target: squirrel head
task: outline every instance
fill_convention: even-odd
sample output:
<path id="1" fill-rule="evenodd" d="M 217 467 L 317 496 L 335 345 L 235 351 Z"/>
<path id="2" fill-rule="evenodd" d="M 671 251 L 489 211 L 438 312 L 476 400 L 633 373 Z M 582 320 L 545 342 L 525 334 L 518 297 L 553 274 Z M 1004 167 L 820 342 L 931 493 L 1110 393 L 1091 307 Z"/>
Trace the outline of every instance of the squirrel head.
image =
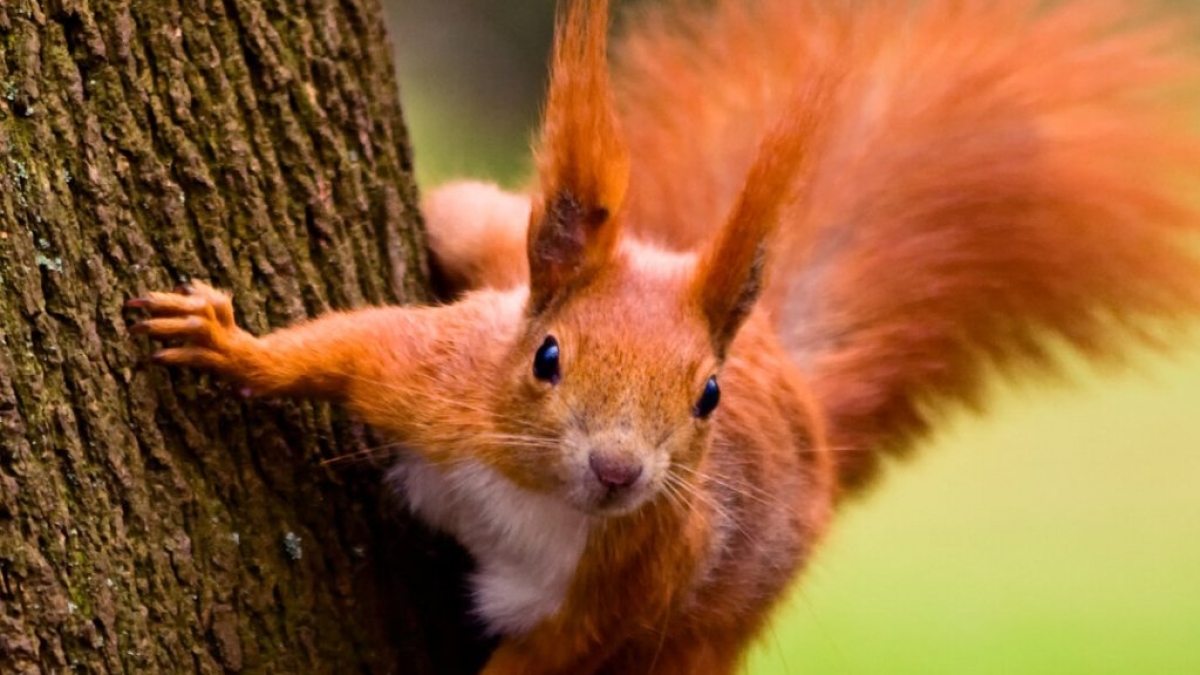
<path id="1" fill-rule="evenodd" d="M 684 492 L 705 454 L 712 425 L 720 422 L 720 368 L 738 331 L 751 313 L 764 284 L 769 243 L 795 177 L 795 166 L 765 147 L 734 210 L 706 248 L 697 253 L 669 253 L 620 237 L 630 164 L 610 92 L 605 53 L 607 2 L 573 2 L 558 27 L 548 99 L 538 152 L 539 194 L 533 198 L 527 246 L 531 280 L 524 328 L 508 360 L 496 417 L 505 434 L 520 441 L 520 449 L 497 461 L 514 481 L 539 491 L 555 493 L 585 512 L 609 515 L 629 512 L 659 495 Z"/>

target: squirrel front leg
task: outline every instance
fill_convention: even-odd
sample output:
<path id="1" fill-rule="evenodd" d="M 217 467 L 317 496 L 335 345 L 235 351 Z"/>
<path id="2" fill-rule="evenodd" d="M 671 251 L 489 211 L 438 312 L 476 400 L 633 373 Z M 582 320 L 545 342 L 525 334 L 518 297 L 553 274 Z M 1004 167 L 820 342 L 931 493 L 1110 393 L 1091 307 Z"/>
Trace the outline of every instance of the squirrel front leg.
<path id="1" fill-rule="evenodd" d="M 742 647 L 751 638 L 731 639 L 729 635 L 715 635 L 709 640 L 697 642 L 690 638 L 671 639 L 678 636 L 665 635 L 634 646 L 614 643 L 601 646 L 581 636 L 574 639 L 551 622 L 538 628 L 528 635 L 503 641 L 488 661 L 481 675 L 591 675 L 597 673 L 651 672 L 657 675 L 733 675 L 738 671 Z"/>
<path id="2" fill-rule="evenodd" d="M 502 641 L 483 669 L 480 675 L 591 675 L 600 670 L 603 665 L 605 650 L 597 651 L 593 644 L 589 649 L 586 643 L 561 634 L 551 623 L 534 629 L 529 635 L 518 638 L 508 638 Z"/>
<path id="3" fill-rule="evenodd" d="M 455 305 L 418 308 L 386 307 L 334 313 L 256 338 L 235 324 L 230 296 L 198 282 L 180 292 L 154 293 L 127 302 L 128 306 L 147 310 L 151 317 L 136 324 L 130 330 L 158 340 L 181 341 L 180 345 L 159 350 L 153 358 L 157 363 L 207 369 L 233 381 L 245 396 L 293 396 L 343 401 L 367 422 L 403 441 L 435 451 L 448 438 L 437 423 L 451 418 L 464 435 L 489 423 L 480 412 L 486 410 L 486 389 L 475 385 L 479 380 L 462 377 L 466 371 L 482 375 L 501 358 L 505 335 L 520 317 L 521 298 L 489 293 Z"/>
<path id="4" fill-rule="evenodd" d="M 399 319 L 398 315 L 388 316 L 377 314 L 382 311 L 391 314 L 397 310 L 368 310 L 352 313 L 333 313 L 316 320 L 281 330 L 258 338 L 236 325 L 230 296 L 203 283 L 195 283 L 168 293 L 154 292 L 128 302 L 127 306 L 146 309 L 151 317 L 134 325 L 130 331 L 159 340 L 180 341 L 180 345 L 159 350 L 151 357 L 157 363 L 210 370 L 236 383 L 244 396 L 290 396 L 339 400 L 347 398 L 356 379 L 379 376 L 381 355 L 369 348 L 382 338 L 383 323 Z"/>
<path id="5" fill-rule="evenodd" d="M 154 292 L 127 302 L 127 307 L 146 309 L 151 318 L 132 325 L 130 333 L 147 335 L 153 339 L 179 341 L 181 345 L 158 350 L 151 359 L 156 363 L 197 368 L 212 371 L 238 384 L 244 396 L 274 396 L 281 395 L 333 399 L 344 398 L 351 371 L 344 365 L 346 348 L 345 333 L 330 325 L 288 330 L 292 334 L 282 338 L 283 332 L 259 339 L 242 329 L 235 323 L 231 297 L 203 283 L 195 283 L 169 292 Z"/>

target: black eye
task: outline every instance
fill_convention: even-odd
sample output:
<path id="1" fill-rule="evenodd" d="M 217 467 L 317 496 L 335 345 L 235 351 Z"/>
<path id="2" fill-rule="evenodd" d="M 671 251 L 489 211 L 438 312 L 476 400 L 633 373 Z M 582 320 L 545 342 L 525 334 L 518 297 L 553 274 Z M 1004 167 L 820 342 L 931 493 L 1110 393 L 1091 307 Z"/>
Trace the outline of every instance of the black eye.
<path id="1" fill-rule="evenodd" d="M 536 352 L 533 363 L 533 373 L 537 379 L 553 384 L 557 383 L 560 377 L 559 358 L 559 346 L 554 336 L 548 336 Z"/>
<path id="2" fill-rule="evenodd" d="M 716 377 L 712 376 L 708 380 L 700 397 L 696 403 L 693 412 L 694 416 L 701 419 L 706 418 L 715 410 L 719 403 L 720 399 L 720 389 L 718 385 Z"/>

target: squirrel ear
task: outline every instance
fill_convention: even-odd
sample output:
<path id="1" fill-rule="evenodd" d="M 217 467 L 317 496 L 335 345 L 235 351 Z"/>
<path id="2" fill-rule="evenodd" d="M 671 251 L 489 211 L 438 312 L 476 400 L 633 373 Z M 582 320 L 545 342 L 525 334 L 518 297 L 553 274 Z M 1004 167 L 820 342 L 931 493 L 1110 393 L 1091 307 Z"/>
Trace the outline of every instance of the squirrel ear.
<path id="1" fill-rule="evenodd" d="M 609 81 L 606 53 L 608 18 L 608 0 L 578 0 L 571 3 L 557 25 L 547 102 L 536 156 L 540 194 L 534 201 L 529 231 L 528 248 L 530 267 L 531 311 L 541 312 L 564 286 L 597 270 L 612 258 L 619 232 L 617 217 L 629 179 L 629 155 L 619 132 Z"/>
<path id="2" fill-rule="evenodd" d="M 770 241 L 779 209 L 768 209 L 766 213 L 751 213 L 740 208 L 700 256 L 692 283 L 692 296 L 696 301 L 708 325 L 713 346 L 719 358 L 724 358 L 726 351 L 760 296 L 765 282 Z"/>
<path id="3" fill-rule="evenodd" d="M 810 181 L 813 168 L 811 148 L 822 130 L 818 113 L 824 107 L 809 104 L 813 95 L 822 95 L 820 89 L 814 87 L 798 91 L 787 113 L 763 140 L 730 216 L 707 247 L 701 251 L 690 291 L 708 324 L 713 344 L 718 356 L 723 358 L 728 347 L 760 296 L 766 281 L 768 257 L 781 219 L 788 216 L 788 208 L 795 204 Z"/>

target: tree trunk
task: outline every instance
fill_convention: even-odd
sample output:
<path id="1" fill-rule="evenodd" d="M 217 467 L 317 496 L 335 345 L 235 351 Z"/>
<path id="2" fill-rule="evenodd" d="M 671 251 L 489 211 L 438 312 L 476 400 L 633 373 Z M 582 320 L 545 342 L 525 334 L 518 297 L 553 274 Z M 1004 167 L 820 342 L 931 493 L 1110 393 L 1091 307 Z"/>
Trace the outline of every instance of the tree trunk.
<path id="1" fill-rule="evenodd" d="M 322 405 L 237 400 L 219 381 L 144 365 L 152 345 L 129 337 L 124 300 L 196 277 L 232 291 L 242 323 L 256 333 L 334 308 L 424 300 L 425 269 L 409 150 L 378 0 L 13 0 L 0 4 L 0 477 L 0 673 L 66 672 L 447 673 L 473 671 L 481 653 L 462 617 L 462 551 L 408 521 L 391 503 L 379 481 L 379 443 L 339 411 Z"/>

